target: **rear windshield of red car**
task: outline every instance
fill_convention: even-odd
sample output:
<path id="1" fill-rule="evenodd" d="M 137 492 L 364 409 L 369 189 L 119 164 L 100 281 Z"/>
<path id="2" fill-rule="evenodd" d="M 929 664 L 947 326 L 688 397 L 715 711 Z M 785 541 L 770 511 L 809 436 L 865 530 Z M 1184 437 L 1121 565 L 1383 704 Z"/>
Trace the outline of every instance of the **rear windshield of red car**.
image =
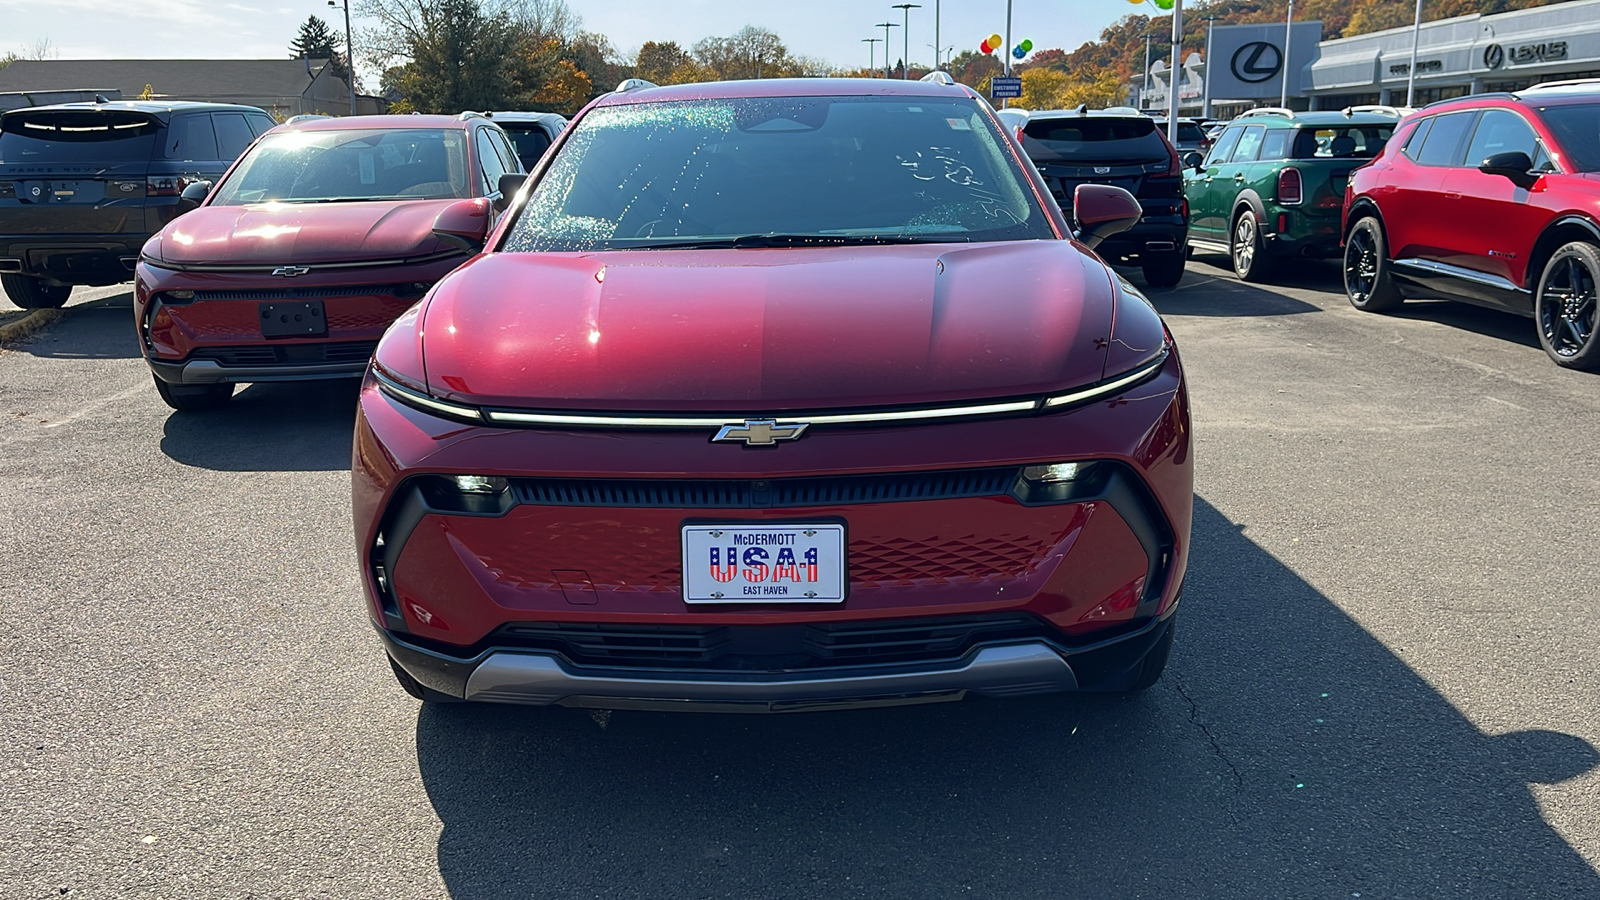
<path id="1" fill-rule="evenodd" d="M 11 113 L 0 120 L 0 164 L 95 162 L 99 163 L 148 162 L 151 158 L 159 123 L 152 117 L 142 113 L 118 111 L 40 111 Z"/>
<path id="2" fill-rule="evenodd" d="M 238 205 L 269 202 L 339 202 L 368 200 L 465 198 L 471 196 L 464 149 L 465 135 L 460 129 L 434 129 L 286 131 L 263 136 L 212 194 L 210 205 Z"/>
<path id="3" fill-rule="evenodd" d="M 532 192 L 503 247 L 514 252 L 669 247 L 761 236 L 811 236 L 841 242 L 863 240 L 953 242 L 1054 238 L 1054 232 L 1003 138 L 975 98 L 834 97 L 720 98 L 597 107 L 569 127 L 572 132 Z"/>
<path id="4" fill-rule="evenodd" d="M 1552 132 L 1562 151 L 1562 161 L 1570 171 L 1593 172 L 1600 171 L 1600 104 L 1576 104 L 1538 107 L 1538 111 Z"/>
<path id="5" fill-rule="evenodd" d="M 1079 116 L 1030 120 L 1023 130 L 1023 146 L 1030 158 L 1037 162 L 1048 162 L 1136 164 L 1169 160 L 1169 154 L 1153 120 L 1145 116 L 1099 117 Z"/>

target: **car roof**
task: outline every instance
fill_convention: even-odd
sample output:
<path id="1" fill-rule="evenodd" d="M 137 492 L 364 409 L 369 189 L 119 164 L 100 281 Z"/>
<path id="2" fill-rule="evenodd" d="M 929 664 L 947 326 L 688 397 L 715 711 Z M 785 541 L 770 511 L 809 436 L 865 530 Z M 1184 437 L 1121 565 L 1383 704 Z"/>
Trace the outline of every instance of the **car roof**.
<path id="1" fill-rule="evenodd" d="M 204 110 L 244 111 L 265 112 L 259 108 L 245 105 L 186 101 L 164 101 L 115 100 L 104 102 L 77 102 L 25 107 L 6 111 L 6 114 L 57 111 L 129 111 L 157 115 L 186 111 Z"/>
<path id="2" fill-rule="evenodd" d="M 468 128 L 474 119 L 490 121 L 479 114 L 464 114 L 460 116 L 438 115 L 377 115 L 334 117 L 307 120 L 279 126 L 280 130 L 309 131 L 337 131 L 359 129 L 441 129 L 462 130 Z"/>
<path id="3" fill-rule="evenodd" d="M 844 96 L 895 96 L 951 99 L 975 97 L 975 93 L 962 84 L 944 85 L 934 82 L 876 78 L 784 78 L 735 81 L 705 82 L 679 85 L 638 87 L 604 95 L 595 102 L 596 106 L 626 105 L 635 103 L 734 98 Z"/>
<path id="4" fill-rule="evenodd" d="M 564 123 L 566 118 L 556 113 L 527 111 L 492 111 L 484 114 L 490 119 L 497 122 L 529 122 L 542 123 L 559 122 Z"/>

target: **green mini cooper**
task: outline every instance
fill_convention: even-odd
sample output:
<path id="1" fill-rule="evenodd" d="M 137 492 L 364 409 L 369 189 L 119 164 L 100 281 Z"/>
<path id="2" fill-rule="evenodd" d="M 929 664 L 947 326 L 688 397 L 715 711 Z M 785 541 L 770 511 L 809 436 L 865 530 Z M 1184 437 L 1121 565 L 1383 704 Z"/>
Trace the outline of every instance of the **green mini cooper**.
<path id="1" fill-rule="evenodd" d="M 1378 154 L 1393 132 L 1402 111 L 1388 107 L 1353 107 L 1340 112 L 1294 112 L 1277 108 L 1253 109 L 1229 123 L 1205 157 L 1193 152 L 1185 156 L 1184 190 L 1189 212 L 1188 245 L 1196 252 L 1228 253 L 1237 276 L 1248 282 L 1269 278 L 1274 261 L 1287 257 L 1335 258 L 1340 255 L 1340 218 L 1346 182 L 1351 171 Z"/>

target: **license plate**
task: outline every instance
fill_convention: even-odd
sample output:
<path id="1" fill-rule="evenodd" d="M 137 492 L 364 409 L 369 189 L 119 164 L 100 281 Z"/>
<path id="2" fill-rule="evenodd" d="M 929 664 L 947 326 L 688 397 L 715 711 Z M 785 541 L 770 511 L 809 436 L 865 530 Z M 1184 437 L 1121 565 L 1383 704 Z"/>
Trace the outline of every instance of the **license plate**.
<path id="1" fill-rule="evenodd" d="M 684 602 L 695 604 L 758 603 L 837 603 L 845 600 L 845 540 L 843 524 L 822 524 L 747 525 L 743 524 L 685 525 L 682 530 Z"/>
<path id="2" fill-rule="evenodd" d="M 263 337 L 312 336 L 324 336 L 327 332 L 323 300 L 270 303 L 259 304 L 258 308 Z"/>

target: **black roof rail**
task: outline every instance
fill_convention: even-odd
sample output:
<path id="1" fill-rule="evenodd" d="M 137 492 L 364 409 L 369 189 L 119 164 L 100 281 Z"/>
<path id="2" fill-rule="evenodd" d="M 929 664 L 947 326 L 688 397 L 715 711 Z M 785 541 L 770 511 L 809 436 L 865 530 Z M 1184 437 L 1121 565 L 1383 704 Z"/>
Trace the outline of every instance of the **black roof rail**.
<path id="1" fill-rule="evenodd" d="M 1437 106 L 1464 100 L 1497 99 L 1505 99 L 1516 100 L 1520 99 L 1518 94 L 1511 92 L 1489 92 L 1466 95 L 1461 97 L 1447 98 L 1431 102 L 1418 109 L 1425 110 Z"/>

